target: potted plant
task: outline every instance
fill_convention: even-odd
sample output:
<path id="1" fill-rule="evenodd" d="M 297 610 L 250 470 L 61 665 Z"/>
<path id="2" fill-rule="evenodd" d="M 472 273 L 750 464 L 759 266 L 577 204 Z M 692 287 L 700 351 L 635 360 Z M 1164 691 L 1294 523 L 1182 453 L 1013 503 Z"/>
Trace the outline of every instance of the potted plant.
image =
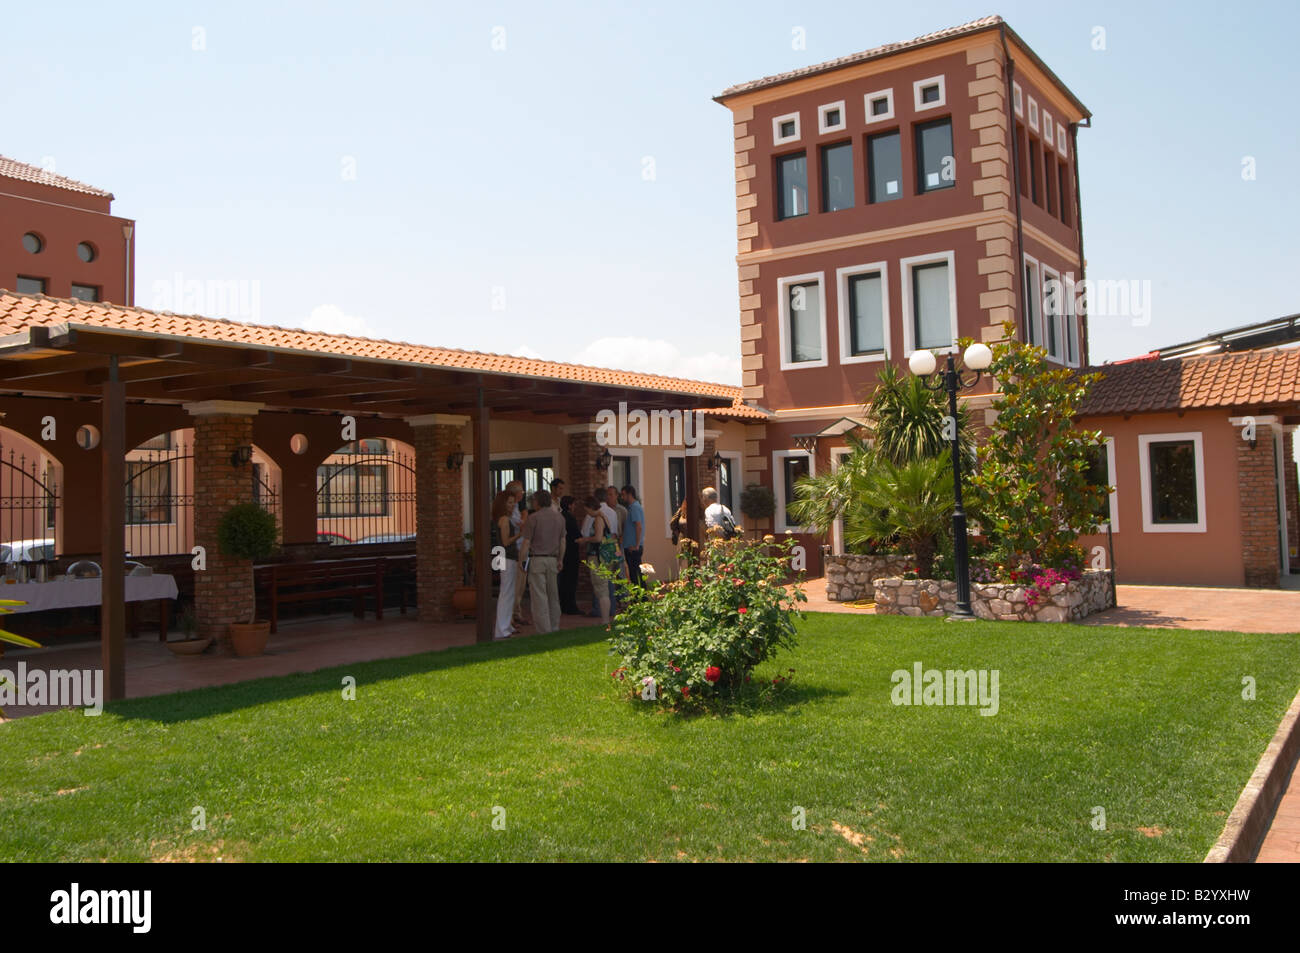
<path id="1" fill-rule="evenodd" d="M 451 601 L 453 608 L 464 617 L 476 617 L 477 605 L 477 590 L 475 584 L 473 533 L 465 533 L 461 552 L 462 560 L 462 584 L 453 591 Z"/>
<path id="2" fill-rule="evenodd" d="M 751 483 L 745 487 L 740 496 L 740 508 L 742 513 L 746 518 L 746 525 L 754 528 L 755 532 L 759 532 L 758 527 L 759 522 L 771 519 L 775 512 L 775 497 L 771 488 L 755 483 Z"/>
<path id="3" fill-rule="evenodd" d="M 170 640 L 166 643 L 169 650 L 174 654 L 180 656 L 195 656 L 205 651 L 212 642 L 211 638 L 200 638 L 195 636 L 196 621 L 191 608 L 187 605 L 183 605 L 177 617 L 177 621 L 184 635 L 184 639 L 176 640 Z"/>
<path id="4" fill-rule="evenodd" d="M 250 560 L 249 573 L 249 592 L 255 591 L 251 561 L 272 555 L 276 544 L 277 524 L 273 515 L 255 503 L 242 503 L 231 507 L 223 516 L 218 526 L 218 542 L 220 551 L 227 556 Z M 255 597 L 248 622 L 230 622 L 228 628 L 234 654 L 243 657 L 262 655 L 269 637 L 270 622 L 256 620 L 256 601 Z"/>

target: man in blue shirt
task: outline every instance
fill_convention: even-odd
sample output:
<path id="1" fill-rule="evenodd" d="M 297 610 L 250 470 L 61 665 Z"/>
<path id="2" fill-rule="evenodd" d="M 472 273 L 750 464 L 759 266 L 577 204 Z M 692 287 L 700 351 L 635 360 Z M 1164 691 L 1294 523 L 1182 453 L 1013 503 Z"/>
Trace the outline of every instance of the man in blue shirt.
<path id="1" fill-rule="evenodd" d="M 634 585 L 643 585 L 640 567 L 642 559 L 645 537 L 645 518 L 642 504 L 638 501 L 635 489 L 631 484 L 622 487 L 621 498 L 628 514 L 621 529 L 621 543 L 624 553 L 629 581 Z"/>

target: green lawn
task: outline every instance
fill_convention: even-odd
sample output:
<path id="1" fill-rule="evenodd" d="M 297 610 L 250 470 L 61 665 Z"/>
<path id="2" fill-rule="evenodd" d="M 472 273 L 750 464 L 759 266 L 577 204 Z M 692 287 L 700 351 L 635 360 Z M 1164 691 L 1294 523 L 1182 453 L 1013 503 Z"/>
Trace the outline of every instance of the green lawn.
<path id="1" fill-rule="evenodd" d="M 1298 637 L 809 614 L 797 650 L 768 669 L 797 668 L 795 687 L 772 706 L 721 717 L 676 717 L 616 698 L 602 631 L 591 629 L 122 703 L 96 719 L 67 711 L 0 724 L 0 859 L 487 860 L 789 860 L 1200 860 L 1213 842 L 1300 682 Z M 974 707 L 902 707 L 891 704 L 891 673 L 920 661 L 928 668 L 999 669 L 1000 712 L 985 718 Z M 341 678 L 357 678 L 357 701 L 341 699 Z M 1258 699 L 1242 700 L 1241 679 L 1256 678 Z M 207 830 L 191 831 L 193 807 L 206 810 Z M 1090 827 L 1095 805 L 1106 809 L 1107 831 Z M 792 829 L 794 807 L 806 810 L 807 830 Z M 505 830 L 493 830 L 493 807 L 505 808 Z"/>

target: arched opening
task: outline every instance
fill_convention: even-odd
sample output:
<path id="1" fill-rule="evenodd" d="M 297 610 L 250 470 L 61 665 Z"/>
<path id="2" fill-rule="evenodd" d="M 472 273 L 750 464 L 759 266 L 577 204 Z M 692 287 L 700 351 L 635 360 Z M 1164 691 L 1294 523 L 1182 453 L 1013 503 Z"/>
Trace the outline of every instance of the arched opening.
<path id="1" fill-rule="evenodd" d="M 391 438 L 368 438 L 347 443 L 329 454 L 318 464 L 316 478 L 316 517 L 317 541 L 337 545 L 401 543 L 414 543 L 416 531 L 416 497 L 414 449 L 410 445 Z"/>
<path id="2" fill-rule="evenodd" d="M 37 562 L 53 559 L 62 552 L 62 516 L 61 497 L 62 469 L 58 460 L 37 443 L 11 429 L 0 427 L 0 563 L 17 562 Z"/>

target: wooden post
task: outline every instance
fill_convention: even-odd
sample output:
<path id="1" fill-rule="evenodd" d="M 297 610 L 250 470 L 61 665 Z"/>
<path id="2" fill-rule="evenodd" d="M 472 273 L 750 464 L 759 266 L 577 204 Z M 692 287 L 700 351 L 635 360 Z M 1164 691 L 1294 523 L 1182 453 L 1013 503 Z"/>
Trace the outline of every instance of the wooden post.
<path id="1" fill-rule="evenodd" d="M 474 541 L 474 557 L 477 613 L 476 618 L 476 642 L 490 642 L 493 638 L 495 619 L 491 598 L 491 554 L 490 531 L 491 481 L 490 454 L 490 413 L 484 402 L 483 390 L 480 386 L 477 390 L 476 411 L 472 424 L 473 435 L 474 474 L 470 491 L 470 502 Z"/>
<path id="2" fill-rule="evenodd" d="M 125 633 L 124 532 L 125 508 L 124 386 L 118 375 L 118 356 L 109 357 L 109 379 L 102 384 L 101 417 L 101 496 L 102 502 L 101 545 L 101 649 L 107 700 L 114 701 L 126 698 L 124 644 Z"/>
<path id="3" fill-rule="evenodd" d="M 704 540 L 703 515 L 701 503 L 699 475 L 696 457 L 688 455 L 684 459 L 684 490 L 687 507 L 686 511 L 687 535 L 702 547 Z"/>

